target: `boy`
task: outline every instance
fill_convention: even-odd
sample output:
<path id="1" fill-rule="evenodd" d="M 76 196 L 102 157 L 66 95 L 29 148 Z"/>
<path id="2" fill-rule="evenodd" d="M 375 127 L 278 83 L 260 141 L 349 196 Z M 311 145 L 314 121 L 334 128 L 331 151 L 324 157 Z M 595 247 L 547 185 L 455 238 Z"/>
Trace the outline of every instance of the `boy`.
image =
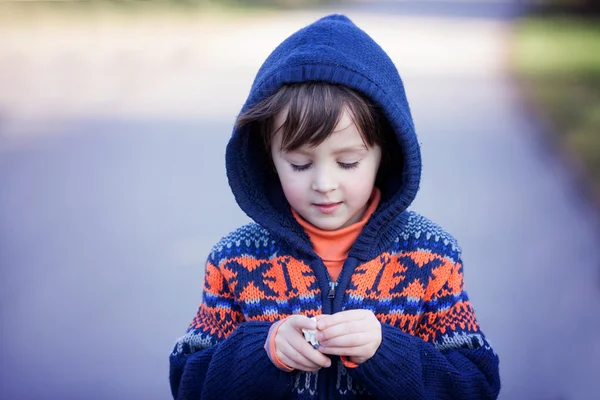
<path id="1" fill-rule="evenodd" d="M 481 331 L 463 286 L 461 253 L 456 241 L 438 226 L 414 212 L 406 210 L 417 194 L 421 168 L 420 151 L 402 82 L 391 60 L 368 35 L 342 15 L 327 16 L 292 35 L 273 51 L 259 71 L 226 150 L 227 176 L 238 205 L 256 222 L 239 228 L 217 243 L 208 257 L 202 304 L 186 335 L 178 341 L 171 355 L 170 383 L 174 399 L 299 398 L 496 399 L 500 386 L 497 357 Z M 313 332 L 312 344 L 305 339 L 304 332 Z"/>

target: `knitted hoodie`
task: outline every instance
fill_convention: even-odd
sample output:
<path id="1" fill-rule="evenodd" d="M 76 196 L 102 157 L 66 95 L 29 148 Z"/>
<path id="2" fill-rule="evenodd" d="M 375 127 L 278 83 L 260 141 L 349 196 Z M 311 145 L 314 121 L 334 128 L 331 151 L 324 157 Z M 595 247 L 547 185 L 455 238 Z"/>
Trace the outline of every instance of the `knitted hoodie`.
<path id="1" fill-rule="evenodd" d="M 372 39 L 344 16 L 332 15 L 321 19 L 293 34 L 274 50 L 259 70 L 242 111 L 246 110 L 277 91 L 283 84 L 314 81 L 345 85 L 359 92 L 381 107 L 397 138 L 397 152 L 381 187 L 381 201 L 351 249 L 337 282 L 331 282 L 324 263 L 315 253 L 309 238 L 293 216 L 260 138 L 248 128 L 235 129 L 227 147 L 226 164 L 229 183 L 238 204 L 255 222 L 244 226 L 221 239 L 208 255 L 202 303 L 185 336 L 179 339 L 170 357 L 170 383 L 174 399 L 321 399 L 340 398 L 439 399 L 495 399 L 500 389 L 498 359 L 480 329 L 463 285 L 463 269 L 459 247 L 454 238 L 435 224 L 407 208 L 417 194 L 421 170 L 420 151 L 402 81 L 392 61 Z M 332 357 L 332 366 L 313 373 L 280 371 L 268 358 L 264 345 L 271 325 L 291 314 L 315 315 L 328 314 L 351 309 L 370 309 L 382 323 L 382 342 L 374 356 L 356 368 L 346 368 L 338 357 Z"/>

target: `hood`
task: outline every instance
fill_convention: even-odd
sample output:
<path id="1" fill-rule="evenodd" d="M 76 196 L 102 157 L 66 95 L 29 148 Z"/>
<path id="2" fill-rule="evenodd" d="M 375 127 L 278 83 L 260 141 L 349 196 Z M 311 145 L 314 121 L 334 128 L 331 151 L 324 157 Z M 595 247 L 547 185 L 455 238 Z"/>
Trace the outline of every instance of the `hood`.
<path id="1" fill-rule="evenodd" d="M 395 134 L 400 154 L 392 154 L 392 158 L 400 160 L 380 187 L 382 198 L 379 206 L 363 230 L 350 254 L 362 252 L 362 258 L 385 247 L 391 226 L 414 199 L 419 187 L 421 172 L 421 155 L 403 83 L 392 61 L 374 40 L 343 15 L 330 15 L 319 20 L 291 35 L 272 52 L 259 70 L 242 110 L 244 112 L 275 92 L 284 84 L 317 81 L 343 85 L 351 88 L 365 96 L 381 108 Z M 247 127 L 235 128 L 226 150 L 226 169 L 230 186 L 238 204 L 247 215 L 274 235 L 293 244 L 296 248 L 312 253 L 312 246 L 308 237 L 292 215 L 277 176 L 273 173 L 269 157 L 260 138 Z"/>

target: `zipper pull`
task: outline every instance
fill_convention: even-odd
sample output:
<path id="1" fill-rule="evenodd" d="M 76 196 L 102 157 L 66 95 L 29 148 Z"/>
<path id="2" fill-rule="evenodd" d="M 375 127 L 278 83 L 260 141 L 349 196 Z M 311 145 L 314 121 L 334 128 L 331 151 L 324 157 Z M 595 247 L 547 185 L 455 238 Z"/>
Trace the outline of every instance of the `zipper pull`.
<path id="1" fill-rule="evenodd" d="M 335 298 L 335 290 L 337 285 L 337 281 L 333 281 L 335 282 L 329 282 L 329 284 L 330 288 L 328 294 L 328 298 L 333 299 Z"/>

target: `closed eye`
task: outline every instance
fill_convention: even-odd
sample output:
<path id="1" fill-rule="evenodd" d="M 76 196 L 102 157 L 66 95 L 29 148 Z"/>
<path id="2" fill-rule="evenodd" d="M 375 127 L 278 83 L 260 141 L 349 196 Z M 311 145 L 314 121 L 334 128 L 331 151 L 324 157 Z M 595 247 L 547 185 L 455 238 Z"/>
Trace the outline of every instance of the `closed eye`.
<path id="1" fill-rule="evenodd" d="M 349 169 L 353 169 L 358 167 L 359 162 L 349 163 L 343 163 L 339 162 L 338 164 L 341 168 L 349 170 Z"/>
<path id="2" fill-rule="evenodd" d="M 300 165 L 290 164 L 293 170 L 299 172 L 307 170 L 311 167 L 312 164 L 308 163 L 310 164 Z"/>

